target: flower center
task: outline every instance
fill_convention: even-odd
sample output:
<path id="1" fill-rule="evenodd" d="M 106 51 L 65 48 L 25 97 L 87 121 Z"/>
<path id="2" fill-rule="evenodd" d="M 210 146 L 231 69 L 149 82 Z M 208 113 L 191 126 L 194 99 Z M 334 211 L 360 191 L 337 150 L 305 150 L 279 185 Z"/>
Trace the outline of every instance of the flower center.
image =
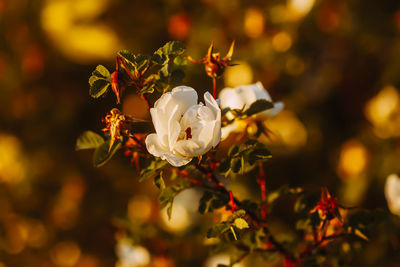
<path id="1" fill-rule="evenodd" d="M 185 130 L 186 136 L 186 140 L 191 139 L 192 139 L 191 128 L 189 127 Z"/>

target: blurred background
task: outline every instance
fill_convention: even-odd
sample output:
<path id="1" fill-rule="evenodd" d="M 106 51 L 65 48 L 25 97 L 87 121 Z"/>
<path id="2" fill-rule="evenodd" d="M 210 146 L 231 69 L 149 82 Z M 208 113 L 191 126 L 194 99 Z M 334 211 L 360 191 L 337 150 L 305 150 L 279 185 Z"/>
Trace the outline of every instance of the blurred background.
<path id="1" fill-rule="evenodd" d="M 366 1 L 360 0 L 272 0 L 268 1 L 212 0 L 159 0 L 143 1 L 121 0 L 0 0 L 0 266 L 83 266 L 88 267 L 111 266 L 215 266 L 216 260 L 223 264 L 227 256 L 223 254 L 208 259 L 208 241 L 204 239 L 206 229 L 212 222 L 199 220 L 196 211 L 201 192 L 193 191 L 179 195 L 174 206 L 173 220 L 169 223 L 164 213 L 160 213 L 157 199 L 158 191 L 150 180 L 139 184 L 137 172 L 122 151 L 106 165 L 98 169 L 92 167 L 91 151 L 75 152 L 74 147 L 77 136 L 88 128 L 99 133 L 104 126 L 100 120 L 115 104 L 114 96 L 95 100 L 88 96 L 88 78 L 97 64 L 102 64 L 113 70 L 117 50 L 127 49 L 135 53 L 151 53 L 170 40 L 181 40 L 187 45 L 187 54 L 196 59 L 202 59 L 213 39 L 217 50 L 224 56 L 233 40 L 237 40 L 233 60 L 240 65 L 228 69 L 218 84 L 219 88 L 261 81 L 274 99 L 285 102 L 285 110 L 266 124 L 276 134 L 267 141 L 275 157 L 266 164 L 267 188 L 273 190 L 284 184 L 316 187 L 327 185 L 343 205 L 387 209 L 383 188 L 387 174 L 400 172 L 400 5 L 397 0 Z M 390 263 L 391 255 L 382 238 L 371 242 L 362 259 L 371 263 Z M 188 65 L 185 84 L 201 90 L 210 90 L 213 82 L 205 76 L 202 66 Z M 124 112 L 141 118 L 150 119 L 144 104 L 137 96 L 126 94 L 122 108 Z M 232 189 L 240 198 L 257 197 L 259 193 L 255 180 L 237 178 L 232 184 Z"/>

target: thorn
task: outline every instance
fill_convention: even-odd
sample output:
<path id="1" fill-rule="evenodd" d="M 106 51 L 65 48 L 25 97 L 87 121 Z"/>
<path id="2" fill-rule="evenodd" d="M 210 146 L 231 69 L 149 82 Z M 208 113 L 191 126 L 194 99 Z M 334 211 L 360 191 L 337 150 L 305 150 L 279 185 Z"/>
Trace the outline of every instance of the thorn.
<path id="1" fill-rule="evenodd" d="M 207 53 L 208 57 L 211 58 L 213 53 L 214 40 L 213 42 L 213 39 Z"/>
<path id="2" fill-rule="evenodd" d="M 230 60 L 233 54 L 234 47 L 235 43 L 235 39 L 234 41 L 232 41 L 230 48 L 228 52 L 224 58 L 224 60 Z"/>

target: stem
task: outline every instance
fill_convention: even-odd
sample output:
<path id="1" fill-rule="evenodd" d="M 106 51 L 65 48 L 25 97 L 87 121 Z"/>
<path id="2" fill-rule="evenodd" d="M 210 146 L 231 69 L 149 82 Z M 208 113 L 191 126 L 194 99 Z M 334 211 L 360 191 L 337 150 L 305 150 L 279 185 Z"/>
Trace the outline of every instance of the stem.
<path id="1" fill-rule="evenodd" d="M 128 136 L 131 137 L 134 141 L 141 149 L 143 152 L 147 153 L 147 149 L 145 145 L 141 142 L 142 141 L 138 139 L 135 135 L 131 134 Z"/>
<path id="2" fill-rule="evenodd" d="M 150 110 L 151 106 L 149 101 L 146 95 L 145 94 L 141 94 L 143 95 L 141 96 L 144 100 L 146 103 L 149 110 Z"/>
<path id="3" fill-rule="evenodd" d="M 265 175 L 262 164 L 260 161 L 259 166 L 259 179 L 256 181 L 259 183 L 261 192 L 261 197 L 263 202 L 267 201 L 266 200 L 266 182 Z M 266 218 L 267 210 L 267 205 L 263 203 L 261 213 L 262 211 L 262 218 L 264 219 Z"/>
<path id="4" fill-rule="evenodd" d="M 212 78 L 213 82 L 213 96 L 215 100 L 216 98 L 216 78 L 214 77 Z"/>
<path id="5" fill-rule="evenodd" d="M 231 210 L 233 214 L 235 211 L 235 205 L 232 191 L 229 191 L 230 198 L 231 204 Z"/>

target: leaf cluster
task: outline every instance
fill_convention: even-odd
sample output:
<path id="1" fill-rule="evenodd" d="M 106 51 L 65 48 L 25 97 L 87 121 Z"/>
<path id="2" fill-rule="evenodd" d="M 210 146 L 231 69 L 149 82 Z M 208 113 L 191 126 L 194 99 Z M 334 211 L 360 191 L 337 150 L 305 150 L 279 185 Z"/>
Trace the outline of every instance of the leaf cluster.
<path id="1" fill-rule="evenodd" d="M 264 162 L 272 157 L 271 153 L 264 144 L 256 140 L 249 140 L 243 144 L 236 144 L 231 147 L 226 158 L 222 161 L 219 167 L 218 171 L 226 176 L 230 174 L 231 172 L 236 174 L 240 173 L 241 175 L 250 171 L 255 167 L 257 162 Z"/>
<path id="2" fill-rule="evenodd" d="M 186 48 L 182 42 L 172 41 L 167 43 L 156 51 L 151 55 L 137 54 L 136 55 L 126 50 L 122 50 L 118 52 L 116 66 L 117 64 L 118 81 L 116 81 L 122 92 L 126 87 L 133 85 L 139 95 L 153 93 L 155 90 L 161 93 L 168 91 L 177 85 L 181 83 L 184 77 L 184 69 L 187 63 L 186 58 L 182 56 Z M 105 95 L 110 90 L 112 83 L 112 75 L 104 66 L 100 65 L 96 67 L 89 79 L 90 88 L 89 93 L 93 98 L 98 98 Z"/>

